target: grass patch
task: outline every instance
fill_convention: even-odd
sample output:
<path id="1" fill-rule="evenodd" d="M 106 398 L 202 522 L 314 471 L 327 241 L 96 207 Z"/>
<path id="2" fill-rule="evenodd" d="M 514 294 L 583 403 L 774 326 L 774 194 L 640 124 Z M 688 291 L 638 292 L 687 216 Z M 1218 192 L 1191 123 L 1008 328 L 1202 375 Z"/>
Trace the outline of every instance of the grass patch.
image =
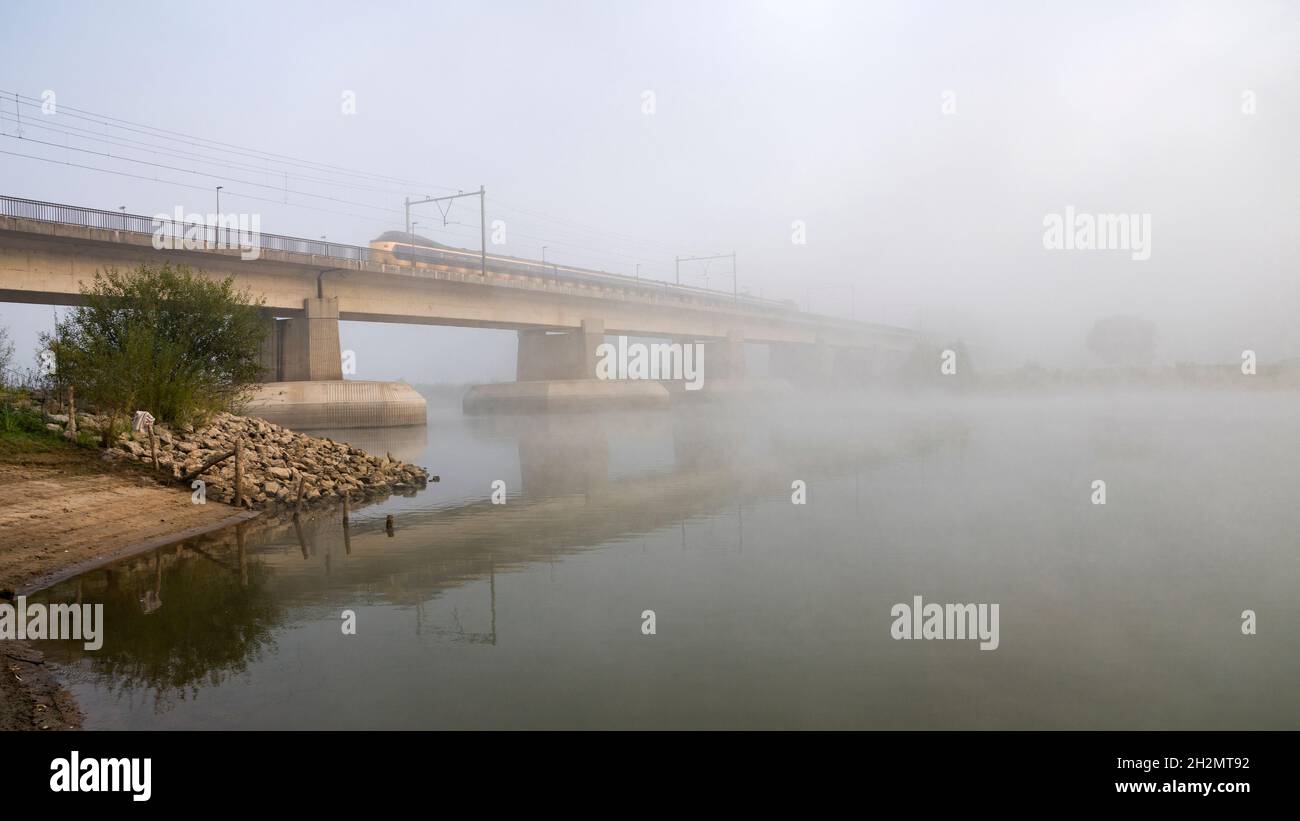
<path id="1" fill-rule="evenodd" d="M 94 445 L 94 436 L 79 432 L 78 441 L 74 443 L 63 437 L 62 432 L 48 429 L 45 417 L 41 410 L 20 394 L 0 393 L 0 447 L 9 452 L 25 450 L 47 450 L 89 445 Z"/>
<path id="2" fill-rule="evenodd" d="M 45 427 L 46 423 L 40 410 L 21 401 L 15 396 L 0 396 L 0 436 L 7 438 L 26 438 L 44 436 L 58 438 L 54 433 Z"/>

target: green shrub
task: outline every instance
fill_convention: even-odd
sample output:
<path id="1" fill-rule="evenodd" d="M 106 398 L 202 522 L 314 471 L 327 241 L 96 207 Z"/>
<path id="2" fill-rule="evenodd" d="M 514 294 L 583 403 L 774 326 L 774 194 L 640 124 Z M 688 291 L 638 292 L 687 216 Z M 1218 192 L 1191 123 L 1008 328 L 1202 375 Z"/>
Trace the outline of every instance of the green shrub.
<path id="1" fill-rule="evenodd" d="M 145 265 L 123 274 L 115 269 L 96 274 L 93 283 L 81 287 L 83 304 L 58 321 L 54 333 L 42 335 L 42 342 L 54 353 L 58 384 L 75 387 L 78 405 L 123 420 L 136 410 L 147 410 L 164 423 L 179 424 L 197 423 L 214 412 L 231 409 L 261 375 L 260 349 L 270 324 L 260 313 L 261 300 L 254 301 L 247 291 L 235 291 L 232 277 L 218 282 L 195 276 L 186 268 L 165 264 L 159 269 Z"/>

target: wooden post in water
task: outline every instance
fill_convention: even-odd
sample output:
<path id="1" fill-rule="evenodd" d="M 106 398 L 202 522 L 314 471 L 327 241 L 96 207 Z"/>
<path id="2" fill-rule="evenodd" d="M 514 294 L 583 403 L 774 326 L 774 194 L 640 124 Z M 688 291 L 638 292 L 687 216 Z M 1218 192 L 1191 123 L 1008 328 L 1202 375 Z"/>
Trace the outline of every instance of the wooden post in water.
<path id="1" fill-rule="evenodd" d="M 301 550 L 302 555 L 304 559 L 309 559 L 309 552 L 303 531 L 301 523 L 295 512 L 293 519 L 293 525 Z"/>
<path id="2" fill-rule="evenodd" d="M 244 525 L 240 524 L 236 526 L 236 535 L 238 556 L 238 560 L 240 575 L 240 587 L 247 587 L 248 581 L 248 577 Z"/>
<path id="3" fill-rule="evenodd" d="M 242 508 L 243 504 L 243 492 L 242 438 L 236 439 L 234 455 L 234 489 L 233 504 L 238 508 Z"/>
<path id="4" fill-rule="evenodd" d="M 304 478 L 300 475 L 297 489 L 294 516 L 296 516 L 301 512 L 304 486 Z"/>
<path id="5" fill-rule="evenodd" d="M 345 492 L 342 500 L 343 506 L 342 525 L 346 555 L 351 555 L 350 528 L 349 529 L 350 509 L 349 494 Z"/>

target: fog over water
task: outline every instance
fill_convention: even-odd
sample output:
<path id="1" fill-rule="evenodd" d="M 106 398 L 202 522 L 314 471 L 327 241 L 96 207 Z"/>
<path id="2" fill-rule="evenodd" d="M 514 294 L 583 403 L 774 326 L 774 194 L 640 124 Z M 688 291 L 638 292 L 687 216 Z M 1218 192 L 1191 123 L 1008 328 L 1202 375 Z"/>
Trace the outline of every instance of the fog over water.
<path id="1" fill-rule="evenodd" d="M 91 655 L 63 642 L 46 650 L 70 664 L 72 688 L 94 727 L 411 728 L 415 727 L 1048 728 L 1300 728 L 1300 699 L 1294 686 L 1300 638 L 1284 628 L 1300 617 L 1293 543 L 1300 521 L 1290 491 L 1300 479 L 1295 397 L 1175 394 L 1079 398 L 865 399 L 835 406 L 800 403 L 748 414 L 684 408 L 667 413 L 469 419 L 435 404 L 428 429 L 352 433 L 351 441 L 431 465 L 455 465 L 439 485 L 356 513 L 346 538 L 337 513 L 247 536 L 242 552 L 233 533 L 139 557 L 55 587 L 50 597 L 106 601 L 105 648 Z M 999 647 L 986 653 L 973 641 L 898 641 L 891 638 L 893 604 L 926 601 L 999 603 Z M 1259 636 L 1242 637 L 1239 614 L 1248 607 L 1262 615 Z M 1090 504 L 1092 477 L 1108 479 L 1107 505 Z M 509 490 L 505 507 L 489 502 L 491 484 L 500 478 Z M 358 636 L 340 634 L 343 609 L 356 612 Z M 656 635 L 639 631 L 644 608 L 657 613 Z M 791 505 L 794 480 L 807 484 L 807 504 Z M 152 591 L 163 605 L 146 616 L 140 603 Z"/>

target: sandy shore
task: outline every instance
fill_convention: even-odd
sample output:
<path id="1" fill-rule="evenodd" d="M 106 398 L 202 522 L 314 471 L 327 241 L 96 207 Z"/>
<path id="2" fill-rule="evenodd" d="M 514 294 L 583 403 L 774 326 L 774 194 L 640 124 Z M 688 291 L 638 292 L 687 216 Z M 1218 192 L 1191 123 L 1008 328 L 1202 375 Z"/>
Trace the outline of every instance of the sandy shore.
<path id="1" fill-rule="evenodd" d="M 218 503 L 192 504 L 189 491 L 173 481 L 160 479 L 138 465 L 104 461 L 96 450 L 51 444 L 0 449 L 0 596 L 8 600 L 130 554 L 212 530 L 257 515 Z M 0 729 L 64 729 L 80 727 L 81 715 L 73 699 L 60 685 L 39 651 L 24 641 L 0 641 Z"/>
<path id="2" fill-rule="evenodd" d="M 134 551 L 146 549 L 200 533 L 253 515 L 219 503 L 193 504 L 189 492 L 175 482 L 154 477 L 146 468 L 103 461 L 95 450 L 51 447 L 18 453 L 0 453 L 0 595 L 25 593 Z"/>

